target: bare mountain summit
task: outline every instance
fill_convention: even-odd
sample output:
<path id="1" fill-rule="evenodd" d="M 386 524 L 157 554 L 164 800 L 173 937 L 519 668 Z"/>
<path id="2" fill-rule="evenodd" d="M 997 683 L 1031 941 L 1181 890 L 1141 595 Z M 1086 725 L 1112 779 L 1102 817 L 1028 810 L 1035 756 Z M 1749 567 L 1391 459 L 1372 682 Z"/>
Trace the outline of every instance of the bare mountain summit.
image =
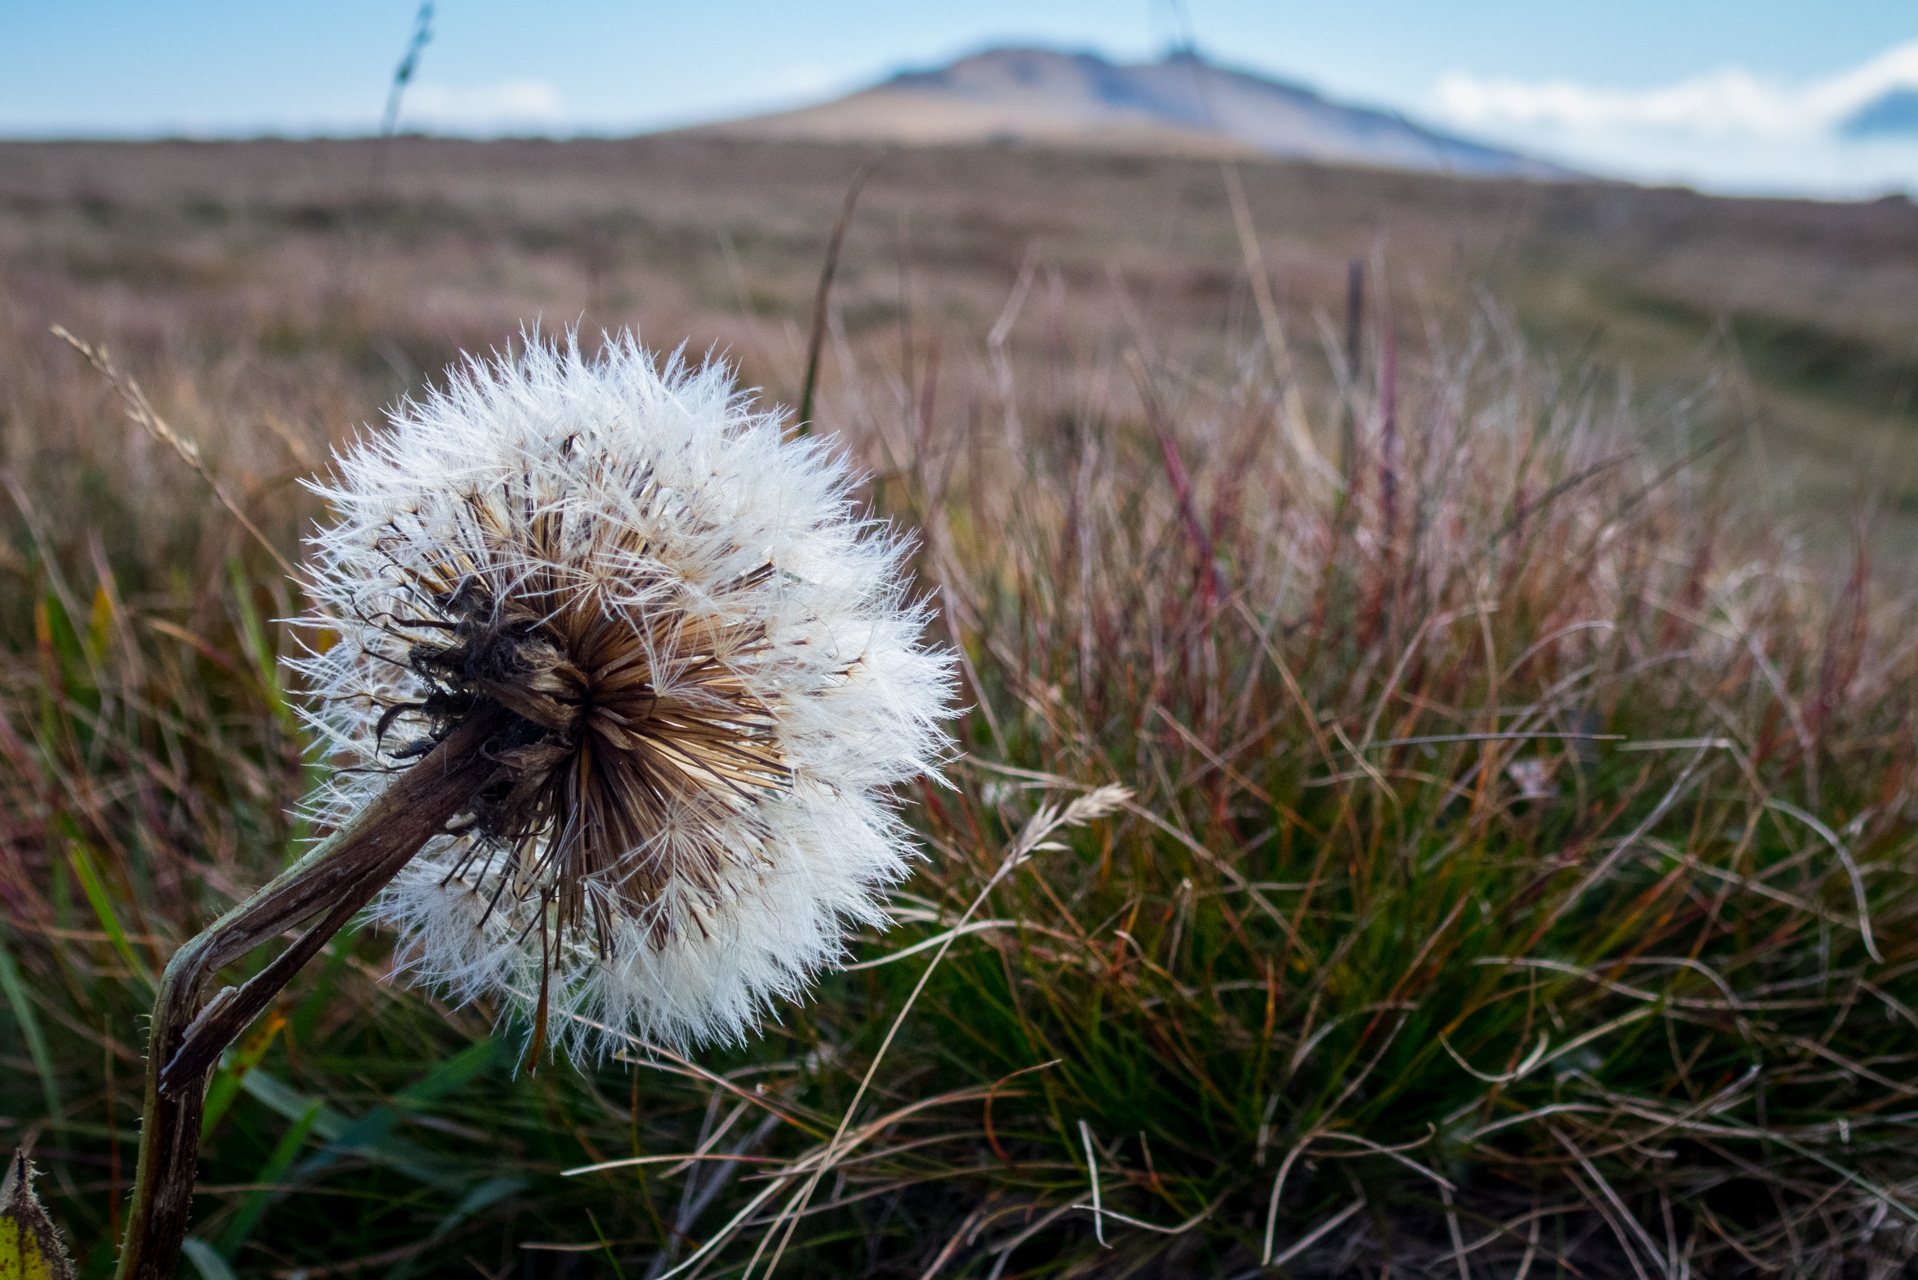
<path id="1" fill-rule="evenodd" d="M 940 144 L 1000 141 L 1229 155 L 1251 155 L 1393 169 L 1544 178 L 1575 176 L 1569 171 L 1536 159 L 1427 129 L 1396 115 L 1332 102 L 1305 88 L 1209 63 L 1193 53 L 1174 53 L 1157 62 L 1122 66 L 1091 53 L 1068 53 L 1039 48 L 1002 48 L 985 51 L 934 70 L 904 72 L 870 88 L 812 107 L 709 125 L 698 132 L 740 136 Z"/>

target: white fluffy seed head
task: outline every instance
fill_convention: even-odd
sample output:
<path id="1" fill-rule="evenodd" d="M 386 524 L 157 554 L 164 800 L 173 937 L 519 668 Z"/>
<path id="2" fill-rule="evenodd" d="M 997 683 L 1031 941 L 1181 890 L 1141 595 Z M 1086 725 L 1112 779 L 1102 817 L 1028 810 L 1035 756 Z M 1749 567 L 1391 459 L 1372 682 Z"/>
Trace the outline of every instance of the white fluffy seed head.
<path id="1" fill-rule="evenodd" d="M 905 874 L 909 847 L 891 798 L 895 786 L 935 769 L 949 749 L 950 659 L 921 642 L 927 609 L 906 594 L 903 540 L 856 509 L 848 465 L 821 440 L 784 438 L 779 414 L 755 412 L 723 366 L 657 357 L 623 335 L 594 357 L 533 339 L 517 355 L 467 363 L 448 383 L 337 458 L 337 481 L 320 488 L 338 518 L 315 538 L 313 648 L 296 666 L 314 693 L 322 749 L 337 768 L 313 807 L 330 824 L 348 822 L 401 770 L 478 709 L 505 707 L 514 727 L 492 746 L 501 768 L 456 829 L 431 841 L 376 902 L 375 915 L 398 928 L 411 973 L 464 999 L 484 997 L 531 1014 L 545 994 L 554 1040 L 593 1054 L 625 1035 L 673 1045 L 742 1038 L 778 999 L 795 998 L 840 950 L 847 925 L 884 923 L 878 896 Z"/>

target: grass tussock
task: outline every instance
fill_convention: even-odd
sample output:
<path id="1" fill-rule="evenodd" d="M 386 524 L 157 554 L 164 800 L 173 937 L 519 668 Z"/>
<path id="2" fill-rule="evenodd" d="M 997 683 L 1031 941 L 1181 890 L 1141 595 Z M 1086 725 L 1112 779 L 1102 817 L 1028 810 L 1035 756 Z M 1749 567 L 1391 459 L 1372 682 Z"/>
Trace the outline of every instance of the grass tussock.
<path id="1" fill-rule="evenodd" d="M 1918 1250 L 1918 921 L 1914 920 L 1918 650 L 1862 551 L 1847 575 L 1813 574 L 1714 477 L 1715 411 L 1669 400 L 1660 416 L 1588 368 L 1541 359 L 1492 311 L 1423 332 L 1377 327 L 1355 372 L 1342 339 L 1287 354 L 1253 323 L 1165 356 L 1120 296 L 1122 323 L 1102 345 L 1026 333 L 1015 301 L 994 328 L 884 346 L 834 332 L 822 419 L 868 462 L 880 508 L 923 530 L 922 574 L 965 661 L 965 757 L 909 806 L 929 858 L 898 899 L 898 922 L 757 1043 L 684 1061 L 640 1045 L 594 1072 L 515 1070 L 521 1030 L 391 983 L 385 939 L 343 934 L 220 1068 L 209 1099 L 195 1260 L 203 1275 L 582 1275 L 943 1275 L 1895 1276 Z M 47 1201 L 89 1276 L 106 1273 L 134 1146 L 144 1005 L 164 957 L 312 835 L 285 815 L 309 783 L 278 658 L 293 588 L 202 485 L 130 424 L 81 363 L 9 317 L 9 425 L 75 420 L 90 432 L 12 466 L 0 625 L 0 1022 L 0 1136 L 35 1143 Z M 305 510 L 284 481 L 313 465 L 314 434 L 290 427 L 207 453 L 264 537 L 290 553 Z M 217 392 L 217 361 L 127 364 L 182 433 Z M 1282 384 L 1271 371 L 1291 356 L 1322 375 Z"/>
<path id="2" fill-rule="evenodd" d="M 1027 470 L 936 487 L 933 553 L 974 659 L 981 708 L 961 797 L 927 796 L 938 889 L 919 902 L 931 929 L 947 928 L 1045 798 L 1113 779 L 1137 788 L 1125 818 L 1025 864 L 990 895 L 992 919 L 929 986 L 925 1063 L 994 1064 L 1007 1081 L 977 1165 L 992 1191 L 963 1241 L 998 1258 L 1040 1215 L 1068 1238 L 1102 1230 L 1123 1259 L 1182 1259 L 1200 1272 L 1285 1259 L 1295 1271 L 1639 1274 L 1836 1273 L 1899 1264 L 1911 1251 L 1912 890 L 1912 649 L 1875 603 L 1867 564 L 1837 584 L 1806 581 L 1782 550 L 1741 540 L 1708 472 L 1651 462 L 1604 393 L 1481 334 L 1348 405 L 1360 426 L 1349 491 L 1287 449 L 1259 382 L 1187 396 L 1158 426 L 1080 413 L 1022 451 Z M 1049 1252 L 1022 1242 L 1023 1268 Z"/>

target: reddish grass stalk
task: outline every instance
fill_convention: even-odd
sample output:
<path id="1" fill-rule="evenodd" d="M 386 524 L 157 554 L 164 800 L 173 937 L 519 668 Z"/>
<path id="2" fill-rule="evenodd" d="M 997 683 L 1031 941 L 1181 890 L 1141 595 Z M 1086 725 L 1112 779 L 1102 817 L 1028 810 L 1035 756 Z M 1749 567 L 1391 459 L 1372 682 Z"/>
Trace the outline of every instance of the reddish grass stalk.
<path id="1" fill-rule="evenodd" d="M 1389 320 L 1382 326 L 1381 387 L 1382 417 L 1380 452 L 1380 499 L 1384 549 L 1389 558 L 1396 538 L 1399 453 L 1397 409 L 1397 356 L 1394 329 Z"/>
<path id="2" fill-rule="evenodd" d="M 1152 387 L 1142 359 L 1136 351 L 1127 351 L 1127 363 L 1135 379 L 1160 448 L 1167 474 L 1173 488 L 1183 526 L 1194 551 L 1200 583 L 1202 608 L 1209 613 L 1222 594 L 1213 541 L 1198 513 L 1192 484 L 1173 435 L 1170 422 Z"/>
<path id="3" fill-rule="evenodd" d="M 1347 264 L 1345 347 L 1347 374 L 1350 387 L 1356 388 L 1360 370 L 1364 289 L 1364 264 L 1362 259 L 1353 258 Z M 1349 491 L 1353 483 L 1357 467 L 1356 419 L 1351 396 L 1350 391 L 1342 400 L 1340 454 L 1341 474 Z"/>

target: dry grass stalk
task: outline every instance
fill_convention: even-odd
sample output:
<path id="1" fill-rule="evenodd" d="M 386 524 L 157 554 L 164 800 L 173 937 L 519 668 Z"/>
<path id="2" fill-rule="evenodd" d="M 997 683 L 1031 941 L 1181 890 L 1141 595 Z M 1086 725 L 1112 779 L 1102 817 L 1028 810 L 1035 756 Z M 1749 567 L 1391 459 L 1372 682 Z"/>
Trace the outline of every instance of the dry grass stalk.
<path id="1" fill-rule="evenodd" d="M 104 346 L 95 346 L 81 341 L 61 326 L 55 324 L 51 331 L 79 352 L 108 383 L 122 400 L 127 418 L 170 449 L 206 483 L 220 503 L 269 554 L 289 577 L 298 575 L 291 562 L 260 529 L 240 504 L 235 501 L 208 468 L 196 443 L 174 430 L 156 412 L 136 380 L 122 375 L 114 366 Z"/>

